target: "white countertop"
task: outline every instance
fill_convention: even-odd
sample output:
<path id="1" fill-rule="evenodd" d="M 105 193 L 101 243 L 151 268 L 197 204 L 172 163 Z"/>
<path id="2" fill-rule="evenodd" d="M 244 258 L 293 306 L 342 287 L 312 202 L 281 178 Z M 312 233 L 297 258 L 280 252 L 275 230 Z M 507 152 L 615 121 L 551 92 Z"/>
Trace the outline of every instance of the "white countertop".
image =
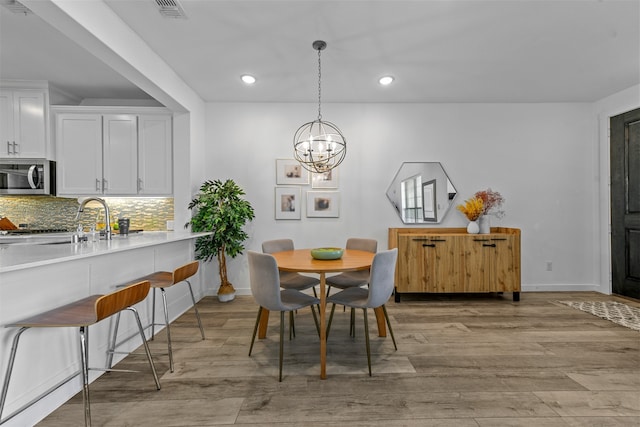
<path id="1" fill-rule="evenodd" d="M 95 242 L 47 244 L 0 244 L 0 273 L 18 270 L 45 265 L 66 261 L 102 255 L 110 253 L 163 244 L 200 237 L 210 234 L 206 232 L 200 233 L 194 233 L 186 231 L 170 231 L 166 232 L 160 231 L 148 232 L 144 232 L 125 236 L 115 235 L 111 241 L 102 240 Z M 69 243 L 71 234 L 69 234 Z"/>

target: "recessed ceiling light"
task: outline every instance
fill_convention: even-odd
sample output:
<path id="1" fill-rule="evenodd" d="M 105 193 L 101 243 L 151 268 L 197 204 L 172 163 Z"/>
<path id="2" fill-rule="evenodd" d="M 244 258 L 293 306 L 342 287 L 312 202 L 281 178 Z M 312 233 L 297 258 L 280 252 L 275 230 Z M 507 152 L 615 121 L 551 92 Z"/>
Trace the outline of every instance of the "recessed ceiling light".
<path id="1" fill-rule="evenodd" d="M 384 76 L 379 79 L 379 83 L 384 86 L 390 85 L 394 80 L 394 77 L 390 76 Z"/>
<path id="2" fill-rule="evenodd" d="M 242 81 L 246 84 L 250 85 L 255 83 L 256 82 L 256 78 L 250 75 L 242 75 L 241 78 Z"/>

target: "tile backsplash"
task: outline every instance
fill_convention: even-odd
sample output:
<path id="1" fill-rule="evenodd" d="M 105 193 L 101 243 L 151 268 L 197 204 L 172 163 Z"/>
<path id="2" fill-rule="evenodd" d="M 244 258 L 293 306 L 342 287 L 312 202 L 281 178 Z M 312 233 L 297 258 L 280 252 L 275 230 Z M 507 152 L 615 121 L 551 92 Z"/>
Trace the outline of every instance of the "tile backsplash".
<path id="1" fill-rule="evenodd" d="M 4 196 L 0 197 L 0 217 L 6 217 L 16 225 L 25 224 L 27 228 L 36 229 L 49 228 L 74 230 L 78 223 L 75 219 L 79 204 L 77 198 L 68 198 L 41 196 Z M 148 231 L 166 231 L 167 220 L 174 220 L 174 198 L 115 198 L 105 197 L 110 213 L 113 222 L 121 217 L 130 219 L 130 230 L 140 229 Z M 104 216 L 103 208 L 96 202 L 90 202 L 80 217 L 79 222 L 87 229 L 96 222 L 98 215 Z"/>

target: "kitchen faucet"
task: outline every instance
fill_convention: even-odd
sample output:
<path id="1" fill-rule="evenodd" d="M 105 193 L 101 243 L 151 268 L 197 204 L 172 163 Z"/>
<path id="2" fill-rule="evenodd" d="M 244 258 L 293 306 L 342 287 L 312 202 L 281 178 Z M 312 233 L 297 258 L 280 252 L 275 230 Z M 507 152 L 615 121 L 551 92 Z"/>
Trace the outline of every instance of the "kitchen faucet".
<path id="1" fill-rule="evenodd" d="M 105 236 L 106 240 L 112 240 L 112 233 L 110 223 L 110 215 L 108 206 L 105 200 L 101 198 L 95 197 L 88 197 L 81 201 L 80 205 L 76 215 L 76 221 L 79 219 L 80 215 L 84 210 L 86 204 L 91 201 L 96 201 L 102 204 L 105 212 Z"/>

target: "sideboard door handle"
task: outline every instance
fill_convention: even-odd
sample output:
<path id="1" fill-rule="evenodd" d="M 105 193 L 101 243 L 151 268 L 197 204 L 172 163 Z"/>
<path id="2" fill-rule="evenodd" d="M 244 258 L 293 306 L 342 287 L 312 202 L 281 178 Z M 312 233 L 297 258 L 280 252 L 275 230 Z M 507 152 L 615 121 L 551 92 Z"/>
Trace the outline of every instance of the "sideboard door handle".
<path id="1" fill-rule="evenodd" d="M 421 246 L 426 247 L 434 247 L 437 245 L 433 244 L 424 244 Z"/>
<path id="2" fill-rule="evenodd" d="M 494 243 L 492 244 L 483 244 L 483 247 L 496 247 L 496 244 Z"/>

